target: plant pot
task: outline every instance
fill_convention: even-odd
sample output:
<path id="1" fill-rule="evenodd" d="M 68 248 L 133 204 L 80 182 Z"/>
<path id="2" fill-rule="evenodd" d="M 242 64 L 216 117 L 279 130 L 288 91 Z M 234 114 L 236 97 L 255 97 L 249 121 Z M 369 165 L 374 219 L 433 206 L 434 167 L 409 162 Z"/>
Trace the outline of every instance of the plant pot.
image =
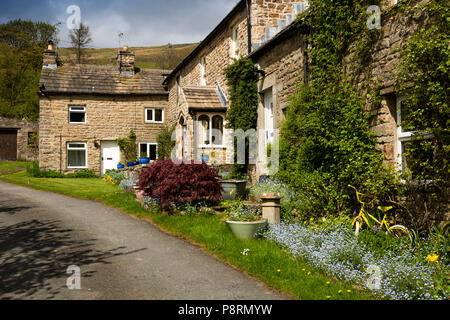
<path id="1" fill-rule="evenodd" d="M 124 165 L 120 164 L 121 165 L 117 165 L 117 169 L 123 169 L 126 167 Z"/>
<path id="2" fill-rule="evenodd" d="M 150 163 L 150 158 L 141 158 L 140 157 L 139 164 L 146 164 Z"/>
<path id="3" fill-rule="evenodd" d="M 127 162 L 127 167 L 133 167 L 139 164 L 138 162 Z"/>
<path id="4" fill-rule="evenodd" d="M 207 155 L 202 155 L 201 157 L 202 163 L 208 163 L 209 161 L 209 156 Z"/>
<path id="5" fill-rule="evenodd" d="M 230 221 L 226 221 L 227 224 L 234 235 L 238 238 L 242 240 L 249 240 L 253 238 L 266 227 L 268 221 L 264 220 L 259 220 L 261 221 L 251 222 Z"/>
<path id="6" fill-rule="evenodd" d="M 223 189 L 222 194 L 223 199 L 226 200 L 236 200 L 236 198 L 245 196 L 246 184 L 247 182 L 244 180 L 228 180 L 226 181 L 221 181 L 221 185 Z"/>

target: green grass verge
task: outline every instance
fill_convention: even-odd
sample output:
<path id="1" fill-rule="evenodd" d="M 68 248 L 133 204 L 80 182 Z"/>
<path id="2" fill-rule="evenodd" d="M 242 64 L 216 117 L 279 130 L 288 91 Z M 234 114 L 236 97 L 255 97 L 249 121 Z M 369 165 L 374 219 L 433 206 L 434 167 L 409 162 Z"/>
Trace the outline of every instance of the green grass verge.
<path id="1" fill-rule="evenodd" d="M 119 208 L 125 212 L 141 219 L 147 219 L 164 230 L 201 246 L 204 251 L 260 280 L 279 291 L 287 293 L 296 299 L 309 300 L 323 300 L 327 299 L 338 300 L 360 300 L 373 299 L 374 297 L 367 293 L 354 288 L 349 284 L 331 279 L 316 271 L 304 262 L 297 260 L 270 241 L 260 240 L 243 241 L 234 237 L 226 225 L 219 216 L 166 216 L 145 211 L 135 199 L 133 194 L 121 192 L 116 186 L 105 182 L 101 179 L 53 179 L 29 178 L 24 171 L 1 176 L 0 179 L 6 182 L 83 199 L 100 201 L 109 206 Z M 246 257 L 242 253 L 246 249 L 250 249 L 249 253 Z M 7 165 L 0 163 L 0 171 Z M 14 167 L 10 163 L 9 168 Z"/>
<path id="2" fill-rule="evenodd" d="M 0 162 L 0 176 L 17 172 L 24 169 L 28 163 L 28 162 L 23 161 L 20 161 L 16 162 Z"/>

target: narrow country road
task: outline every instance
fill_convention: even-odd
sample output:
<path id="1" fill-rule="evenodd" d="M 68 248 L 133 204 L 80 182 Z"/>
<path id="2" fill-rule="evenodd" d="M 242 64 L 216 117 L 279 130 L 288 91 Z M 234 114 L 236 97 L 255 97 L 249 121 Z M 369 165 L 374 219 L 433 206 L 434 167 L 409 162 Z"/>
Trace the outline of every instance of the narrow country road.
<path id="1" fill-rule="evenodd" d="M 0 182 L 0 299 L 71 299 L 90 300 L 101 299 L 190 300 L 239 300 L 243 299 L 266 300 L 288 299 L 289 298 L 273 291 L 261 283 L 203 253 L 199 248 L 164 233 L 150 223 L 135 219 L 117 210 L 92 201 L 79 200 L 46 192 L 37 191 Z M 66 284 L 69 277 L 75 274 L 66 272 L 69 266 L 78 266 L 81 271 L 81 289 L 69 290 Z"/>

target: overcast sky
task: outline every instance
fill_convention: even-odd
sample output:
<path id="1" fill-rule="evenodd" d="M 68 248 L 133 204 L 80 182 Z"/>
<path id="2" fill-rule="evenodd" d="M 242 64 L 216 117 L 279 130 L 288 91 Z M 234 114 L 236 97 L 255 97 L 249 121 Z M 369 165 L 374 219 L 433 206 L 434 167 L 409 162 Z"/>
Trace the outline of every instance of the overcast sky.
<path id="1" fill-rule="evenodd" d="M 119 32 L 124 34 L 120 45 L 139 46 L 151 46 L 172 43 L 177 44 L 199 42 L 219 23 L 236 4 L 239 0 L 96 0 L 0 0 L 0 23 L 4 23 L 10 20 L 19 19 L 47 22 L 53 24 L 60 22 L 60 47 L 68 46 L 68 30 L 67 22 L 72 15 L 66 12 L 70 5 L 78 6 L 81 11 L 81 21 L 90 27 L 93 41 L 90 45 L 95 48 L 114 48 L 119 46 Z"/>

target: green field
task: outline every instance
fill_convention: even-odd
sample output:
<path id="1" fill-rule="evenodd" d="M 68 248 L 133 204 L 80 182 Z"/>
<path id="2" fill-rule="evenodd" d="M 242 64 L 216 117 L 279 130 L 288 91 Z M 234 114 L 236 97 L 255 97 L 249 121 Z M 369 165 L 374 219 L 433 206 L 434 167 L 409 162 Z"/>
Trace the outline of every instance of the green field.
<path id="1" fill-rule="evenodd" d="M 170 50 L 168 45 L 151 47 L 130 47 L 130 50 L 134 52 L 136 59 L 135 66 L 139 68 L 148 69 L 172 69 L 177 65 L 196 48 L 198 44 L 181 44 L 177 45 L 172 45 Z M 102 49 L 86 49 L 86 59 L 85 63 L 89 64 L 104 65 L 117 65 L 116 59 L 118 52 L 118 48 L 104 48 Z M 74 63 L 75 57 L 73 50 L 66 48 L 58 48 L 58 56 L 64 64 Z"/>

